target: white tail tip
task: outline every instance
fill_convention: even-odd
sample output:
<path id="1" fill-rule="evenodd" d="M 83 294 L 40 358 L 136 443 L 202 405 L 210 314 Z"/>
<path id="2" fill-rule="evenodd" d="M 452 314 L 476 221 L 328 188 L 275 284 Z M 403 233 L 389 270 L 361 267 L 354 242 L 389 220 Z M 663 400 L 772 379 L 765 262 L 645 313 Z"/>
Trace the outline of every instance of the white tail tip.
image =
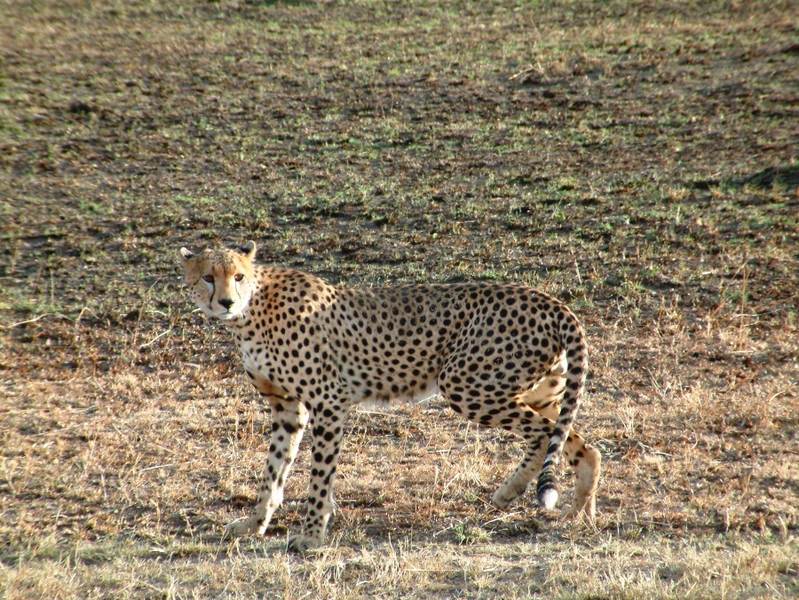
<path id="1" fill-rule="evenodd" d="M 544 491 L 541 498 L 541 502 L 545 509 L 549 510 L 553 510 L 558 500 L 558 492 L 554 489 L 551 488 Z"/>

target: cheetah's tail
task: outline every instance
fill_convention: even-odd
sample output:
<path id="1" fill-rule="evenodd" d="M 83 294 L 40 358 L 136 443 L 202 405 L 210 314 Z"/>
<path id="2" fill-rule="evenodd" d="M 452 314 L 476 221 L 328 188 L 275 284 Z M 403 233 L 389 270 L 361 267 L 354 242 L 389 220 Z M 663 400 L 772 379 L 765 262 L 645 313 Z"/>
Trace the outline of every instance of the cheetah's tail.
<path id="1" fill-rule="evenodd" d="M 582 328 L 574 314 L 564 307 L 565 313 L 559 326 L 560 344 L 565 351 L 568 365 L 566 372 L 566 384 L 561 404 L 560 412 L 551 436 L 537 484 L 537 496 L 539 503 L 547 509 L 553 509 L 558 499 L 555 470 L 559 463 L 563 448 L 578 410 L 584 389 L 588 362 L 587 351 Z"/>

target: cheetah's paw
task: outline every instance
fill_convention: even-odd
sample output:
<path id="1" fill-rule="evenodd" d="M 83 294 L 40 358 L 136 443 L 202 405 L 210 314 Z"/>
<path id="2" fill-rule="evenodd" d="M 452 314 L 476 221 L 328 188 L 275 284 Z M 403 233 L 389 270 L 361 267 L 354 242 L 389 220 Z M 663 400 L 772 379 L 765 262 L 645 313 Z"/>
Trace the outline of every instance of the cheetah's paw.
<path id="1" fill-rule="evenodd" d="M 578 500 L 573 508 L 567 513 L 567 517 L 581 522 L 585 522 L 592 525 L 595 521 L 596 513 L 596 500 L 595 495 L 581 500 Z"/>
<path id="2" fill-rule="evenodd" d="M 497 490 L 492 497 L 492 504 L 497 508 L 501 510 L 507 509 L 510 504 L 515 498 L 509 498 L 502 494 L 502 490 Z"/>
<path id="3" fill-rule="evenodd" d="M 233 538 L 240 537 L 258 532 L 260 527 L 260 520 L 254 515 L 239 519 L 227 525 L 222 538 Z"/>
<path id="4" fill-rule="evenodd" d="M 299 553 L 304 553 L 310 550 L 316 549 L 322 545 L 323 540 L 319 538 L 303 535 L 299 535 L 290 539 L 288 546 L 288 551 Z"/>
<path id="5" fill-rule="evenodd" d="M 526 486 L 519 490 L 517 486 L 506 484 L 500 487 L 492 496 L 492 504 L 499 509 L 503 510 L 507 509 L 510 504 L 525 492 Z"/>

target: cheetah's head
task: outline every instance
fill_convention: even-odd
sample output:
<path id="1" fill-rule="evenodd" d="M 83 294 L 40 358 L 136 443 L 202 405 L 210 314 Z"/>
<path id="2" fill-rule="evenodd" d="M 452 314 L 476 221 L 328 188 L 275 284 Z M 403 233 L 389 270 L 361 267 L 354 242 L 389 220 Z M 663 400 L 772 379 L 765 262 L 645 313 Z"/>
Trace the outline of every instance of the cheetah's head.
<path id="1" fill-rule="evenodd" d="M 191 297 L 208 316 L 227 321 L 238 318 L 246 310 L 256 285 L 253 261 L 256 251 L 256 244 L 250 241 L 238 249 L 206 249 L 196 254 L 184 247 L 180 251 L 184 269 L 185 281 L 191 290 Z"/>

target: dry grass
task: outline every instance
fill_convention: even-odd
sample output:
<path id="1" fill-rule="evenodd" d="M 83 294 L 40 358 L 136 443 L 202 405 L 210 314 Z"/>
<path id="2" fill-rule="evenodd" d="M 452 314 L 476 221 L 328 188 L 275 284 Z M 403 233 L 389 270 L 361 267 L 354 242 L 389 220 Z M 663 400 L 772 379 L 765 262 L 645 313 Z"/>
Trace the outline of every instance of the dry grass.
<path id="1" fill-rule="evenodd" d="M 795 145 L 797 32 L 789 3 L 559 3 L 555 4 L 174 2 L 7 3 L 0 36 L 0 596 L 11 598 L 191 597 L 380 598 L 791 598 L 799 595 L 799 469 L 798 176 Z M 594 528 L 539 512 L 530 493 L 505 514 L 487 504 L 492 492 L 522 454 L 517 444 L 497 431 L 475 429 L 438 403 L 358 412 L 350 421 L 337 484 L 339 507 L 328 548 L 306 558 L 285 555 L 287 532 L 300 526 L 308 457 L 302 452 L 283 507 L 267 538 L 221 541 L 222 526 L 250 509 L 265 450 L 269 418 L 244 382 L 229 339 L 192 310 L 180 286 L 174 258 L 178 246 L 256 238 L 265 259 L 351 283 L 482 278 L 524 281 L 569 300 L 586 324 L 593 352 L 587 399 L 577 426 L 604 453 L 604 471 Z"/>

